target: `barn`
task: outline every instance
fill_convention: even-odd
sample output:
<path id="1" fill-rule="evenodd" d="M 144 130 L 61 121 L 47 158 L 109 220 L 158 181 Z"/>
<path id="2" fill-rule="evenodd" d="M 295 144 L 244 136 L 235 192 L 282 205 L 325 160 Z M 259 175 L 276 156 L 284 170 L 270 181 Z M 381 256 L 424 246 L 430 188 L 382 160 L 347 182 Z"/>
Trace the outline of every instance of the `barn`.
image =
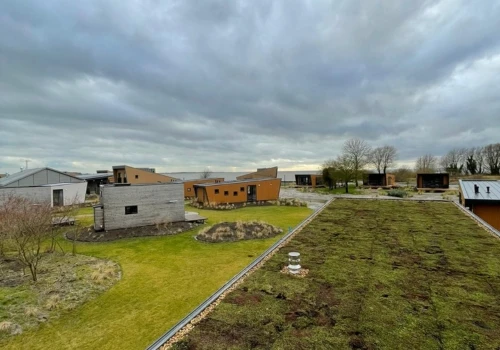
<path id="1" fill-rule="evenodd" d="M 449 173 L 419 173 L 416 180 L 418 189 L 445 189 L 449 188 Z"/>
<path id="2" fill-rule="evenodd" d="M 26 198 L 39 203 L 49 203 L 53 206 L 60 206 L 84 203 L 87 185 L 86 181 L 77 177 L 51 168 L 46 167 L 44 168 L 35 168 L 22 171 L 0 179 L 0 203 L 4 202 L 8 197 L 14 196 Z"/>
<path id="3" fill-rule="evenodd" d="M 482 180 L 459 180 L 459 195 L 461 204 L 494 228 L 500 231 L 500 181 Z"/>
<path id="4" fill-rule="evenodd" d="M 202 204 L 233 204 L 250 202 L 269 201 L 278 200 L 280 191 L 281 179 L 277 178 L 269 178 L 267 179 L 256 179 L 229 181 L 219 183 L 199 184 L 194 185 L 197 201 Z"/>

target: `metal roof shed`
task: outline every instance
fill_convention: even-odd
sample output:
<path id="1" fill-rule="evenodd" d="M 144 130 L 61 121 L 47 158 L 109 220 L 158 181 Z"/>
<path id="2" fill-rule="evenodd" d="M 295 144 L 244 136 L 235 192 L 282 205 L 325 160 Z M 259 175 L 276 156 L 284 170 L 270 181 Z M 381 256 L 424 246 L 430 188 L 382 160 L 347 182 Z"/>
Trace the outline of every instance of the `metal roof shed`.
<path id="1" fill-rule="evenodd" d="M 500 181 L 484 180 L 459 180 L 460 201 L 463 206 L 466 207 L 478 216 L 496 229 L 500 231 Z"/>

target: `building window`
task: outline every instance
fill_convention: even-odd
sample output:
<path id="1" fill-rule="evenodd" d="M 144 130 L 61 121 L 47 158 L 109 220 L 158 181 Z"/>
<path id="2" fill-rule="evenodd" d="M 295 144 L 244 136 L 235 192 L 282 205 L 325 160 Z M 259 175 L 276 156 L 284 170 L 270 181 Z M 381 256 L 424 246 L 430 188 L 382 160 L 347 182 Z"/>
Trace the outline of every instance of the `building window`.
<path id="1" fill-rule="evenodd" d="M 238 196 L 238 191 L 234 191 L 233 194 L 233 196 Z"/>
<path id="2" fill-rule="evenodd" d="M 228 196 L 229 195 L 229 191 L 224 191 L 224 196 Z"/>
<path id="3" fill-rule="evenodd" d="M 187 192 L 191 192 L 191 188 L 187 188 Z"/>
<path id="4" fill-rule="evenodd" d="M 139 175 L 135 175 L 135 179 L 138 179 L 139 177 Z"/>
<path id="5" fill-rule="evenodd" d="M 136 214 L 138 213 L 138 206 L 136 205 L 134 206 L 125 206 L 125 215 Z"/>
<path id="6" fill-rule="evenodd" d="M 219 194 L 219 189 L 215 189 L 215 194 Z"/>
<path id="7" fill-rule="evenodd" d="M 240 192 L 245 192 L 245 191 L 244 187 L 240 187 Z"/>

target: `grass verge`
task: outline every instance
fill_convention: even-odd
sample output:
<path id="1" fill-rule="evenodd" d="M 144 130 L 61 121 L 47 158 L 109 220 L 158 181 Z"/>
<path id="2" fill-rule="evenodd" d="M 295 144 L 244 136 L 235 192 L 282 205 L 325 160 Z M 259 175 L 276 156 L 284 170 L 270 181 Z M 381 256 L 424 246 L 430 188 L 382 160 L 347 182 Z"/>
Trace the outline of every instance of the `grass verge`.
<path id="1" fill-rule="evenodd" d="M 290 242 L 218 305 L 187 337 L 176 344 L 173 349 L 310 349 L 497 349 L 500 344 L 500 241 L 484 230 L 450 203 L 397 201 L 369 201 L 340 199 L 334 202 Z M 279 273 L 286 263 L 289 251 L 300 251 L 301 263 L 310 272 L 303 279 Z"/>

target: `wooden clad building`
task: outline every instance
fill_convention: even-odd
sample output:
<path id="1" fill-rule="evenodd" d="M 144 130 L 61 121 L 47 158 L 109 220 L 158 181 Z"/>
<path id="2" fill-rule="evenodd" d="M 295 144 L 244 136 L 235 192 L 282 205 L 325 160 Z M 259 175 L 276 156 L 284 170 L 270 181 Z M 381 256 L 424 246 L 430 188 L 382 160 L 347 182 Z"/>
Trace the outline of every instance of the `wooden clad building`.
<path id="1" fill-rule="evenodd" d="M 166 183 L 162 184 L 144 184 L 136 185 L 126 184 L 100 185 L 100 204 L 94 207 L 94 230 L 110 230 L 151 225 L 162 223 L 176 222 L 185 220 L 185 216 L 183 194 L 183 187 L 181 183 Z"/>
<path id="2" fill-rule="evenodd" d="M 323 180 L 323 176 L 322 175 L 314 174 L 296 174 L 295 176 L 296 182 L 296 186 L 302 187 L 307 186 L 309 186 L 313 188 L 317 187 L 321 187 L 324 186 Z"/>
<path id="3" fill-rule="evenodd" d="M 444 189 L 449 188 L 449 173 L 418 173 L 417 176 L 417 188 L 422 189 Z"/>
<path id="4" fill-rule="evenodd" d="M 459 191 L 460 203 L 494 228 L 500 231 L 500 181 L 482 180 L 459 180 Z"/>
<path id="5" fill-rule="evenodd" d="M 384 173 L 380 174 L 376 173 L 371 173 L 369 174 L 365 174 L 363 178 L 363 185 L 366 186 L 379 186 L 383 187 L 388 186 L 394 186 L 395 184 L 395 175 L 393 174 Z"/>
<path id="6" fill-rule="evenodd" d="M 277 178 L 268 178 L 266 179 L 257 179 L 229 181 L 219 183 L 199 184 L 194 184 L 195 194 L 198 202 L 204 204 L 231 204 L 251 202 L 278 200 L 280 191 L 281 179 Z"/>
<path id="7" fill-rule="evenodd" d="M 236 177 L 237 180 L 257 179 L 264 178 L 277 178 L 278 172 L 278 167 L 276 166 L 277 167 L 265 168 L 260 168 L 255 172 L 250 173 L 246 174 Z"/>
<path id="8" fill-rule="evenodd" d="M 194 198 L 195 196 L 195 190 L 194 185 L 201 184 L 215 183 L 219 183 L 224 182 L 224 178 L 204 178 L 206 179 L 201 179 L 187 180 L 183 181 L 184 187 L 184 197 L 187 198 Z"/>
<path id="9" fill-rule="evenodd" d="M 162 183 L 166 183 L 178 181 L 178 179 L 165 175 L 156 173 L 155 169 L 137 168 L 132 167 L 125 165 L 120 165 L 118 166 L 113 166 L 113 182 L 116 183 L 144 184 Z"/>

